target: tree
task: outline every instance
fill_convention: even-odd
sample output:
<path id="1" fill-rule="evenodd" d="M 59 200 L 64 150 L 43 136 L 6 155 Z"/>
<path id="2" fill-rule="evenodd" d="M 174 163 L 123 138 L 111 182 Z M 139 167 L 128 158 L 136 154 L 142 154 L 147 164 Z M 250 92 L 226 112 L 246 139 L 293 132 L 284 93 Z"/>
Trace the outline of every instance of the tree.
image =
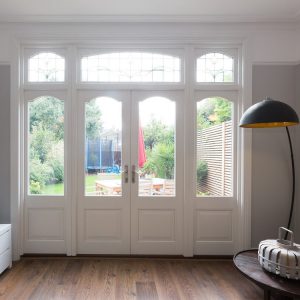
<path id="1" fill-rule="evenodd" d="M 29 155 L 30 161 L 29 165 L 30 185 L 30 192 L 33 194 L 41 194 L 45 185 L 55 183 L 63 182 L 64 172 L 64 105 L 62 101 L 53 97 L 45 96 L 37 99 L 30 103 L 29 108 Z"/>
<path id="2" fill-rule="evenodd" d="M 45 131 L 51 132 L 55 134 L 55 139 L 60 140 L 64 138 L 64 105 L 63 101 L 53 97 L 49 96 L 45 96 L 37 99 L 30 103 L 29 108 L 29 114 L 30 118 L 29 122 L 30 132 L 32 134 L 34 127 L 38 127 Z"/>
<path id="3" fill-rule="evenodd" d="M 220 97 L 216 97 L 214 98 L 208 98 L 200 101 L 197 107 L 197 128 L 200 129 L 206 128 L 215 125 L 231 120 L 232 108 L 232 103 L 229 101 Z"/>
<path id="4" fill-rule="evenodd" d="M 216 116 L 216 123 L 218 124 L 231 120 L 232 108 L 232 104 L 230 101 L 217 97 L 219 98 L 215 98 L 215 107 L 214 112 Z"/>
<path id="5" fill-rule="evenodd" d="M 33 158 L 38 159 L 41 163 L 45 163 L 47 161 L 49 152 L 53 143 L 55 140 L 55 136 L 53 132 L 48 129 L 43 128 L 41 123 L 40 123 L 35 126 L 32 127 L 32 131 L 30 137 L 30 158 L 35 159 Z"/>
<path id="6" fill-rule="evenodd" d="M 152 150 L 155 145 L 161 142 L 163 142 L 167 144 L 172 144 L 174 141 L 174 129 L 171 128 L 162 123 L 161 121 L 156 119 L 153 116 L 152 118 L 148 124 L 143 128 L 144 140 L 145 145 L 146 149 L 148 149 Z"/>
<path id="7" fill-rule="evenodd" d="M 102 115 L 101 111 L 98 105 L 97 104 L 97 100 L 95 99 L 91 101 L 86 105 L 85 117 L 86 115 L 86 137 L 91 140 L 94 140 L 100 137 L 103 126 L 101 119 L 101 115 Z"/>

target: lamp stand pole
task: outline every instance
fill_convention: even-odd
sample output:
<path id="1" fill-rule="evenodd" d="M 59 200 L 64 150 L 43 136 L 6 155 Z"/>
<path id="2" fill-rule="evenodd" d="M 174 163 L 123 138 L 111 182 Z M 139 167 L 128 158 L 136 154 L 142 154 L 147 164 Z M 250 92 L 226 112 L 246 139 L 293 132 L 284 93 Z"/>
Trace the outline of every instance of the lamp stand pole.
<path id="1" fill-rule="evenodd" d="M 290 211 L 289 216 L 287 228 L 288 229 L 290 230 L 291 223 L 293 215 L 293 211 L 295 198 L 295 172 L 294 157 L 292 144 L 290 134 L 288 127 L 284 127 L 286 128 L 286 130 L 289 142 L 290 152 L 292 168 L 292 195 Z M 286 232 L 285 237 L 286 240 L 287 238 L 288 232 Z"/>

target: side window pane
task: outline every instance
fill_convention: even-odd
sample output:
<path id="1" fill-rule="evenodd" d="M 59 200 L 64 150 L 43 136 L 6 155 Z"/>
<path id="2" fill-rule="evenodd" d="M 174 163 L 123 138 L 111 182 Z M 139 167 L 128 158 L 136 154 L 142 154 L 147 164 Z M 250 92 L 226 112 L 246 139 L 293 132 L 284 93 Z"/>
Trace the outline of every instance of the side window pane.
<path id="1" fill-rule="evenodd" d="M 84 82 L 180 82 L 180 58 L 166 55 L 151 53 L 129 52 L 121 52 L 117 53 L 103 54 L 84 57 L 81 60 L 81 80 Z"/>
<path id="2" fill-rule="evenodd" d="M 234 62 L 233 58 L 220 53 L 209 53 L 202 56 L 197 59 L 197 82 L 214 82 L 227 83 L 234 82 Z"/>
<path id="3" fill-rule="evenodd" d="M 157 97 L 153 97 L 140 102 L 139 107 L 139 119 L 138 152 L 139 178 L 139 188 L 138 192 L 139 196 L 175 196 L 175 124 L 176 108 L 174 102 L 165 98 Z"/>
<path id="4" fill-rule="evenodd" d="M 29 130 L 28 134 L 29 138 L 29 143 L 28 147 L 29 153 L 28 161 L 29 169 L 29 186 L 28 193 L 31 195 L 35 194 L 52 195 L 64 195 L 64 102 L 53 97 L 45 96 L 28 103 Z"/>
<path id="5" fill-rule="evenodd" d="M 29 59 L 28 64 L 28 82 L 65 82 L 65 59 L 62 57 L 54 53 L 39 53 Z"/>
<path id="6" fill-rule="evenodd" d="M 197 167 L 196 165 L 197 173 L 197 187 L 196 196 L 208 196 L 221 197 L 232 196 L 233 159 L 233 138 L 232 117 L 233 105 L 231 101 L 218 97 L 213 98 L 208 98 L 198 102 L 197 105 Z"/>
<path id="7" fill-rule="evenodd" d="M 102 97 L 92 100 L 85 104 L 85 195 L 90 196 L 122 196 L 121 168 L 122 162 L 122 103 L 111 98 Z"/>

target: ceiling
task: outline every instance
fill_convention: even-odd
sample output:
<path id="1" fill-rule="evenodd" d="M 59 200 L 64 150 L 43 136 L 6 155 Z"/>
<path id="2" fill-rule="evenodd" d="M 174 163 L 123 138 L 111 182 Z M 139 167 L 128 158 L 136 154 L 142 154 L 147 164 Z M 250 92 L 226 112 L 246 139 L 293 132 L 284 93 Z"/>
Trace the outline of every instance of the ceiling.
<path id="1" fill-rule="evenodd" d="M 24 1 L 16 0 L 0 0 L 0 21 L 4 22 L 15 21 L 50 21 L 58 18 L 68 21 L 84 21 L 107 20 L 122 20 L 122 17 L 131 17 L 134 19 L 146 20 L 155 19 L 163 21 L 177 20 L 208 21 L 295 21 L 300 20 L 300 0 L 294 0 L 203 0 L 28 0 Z"/>

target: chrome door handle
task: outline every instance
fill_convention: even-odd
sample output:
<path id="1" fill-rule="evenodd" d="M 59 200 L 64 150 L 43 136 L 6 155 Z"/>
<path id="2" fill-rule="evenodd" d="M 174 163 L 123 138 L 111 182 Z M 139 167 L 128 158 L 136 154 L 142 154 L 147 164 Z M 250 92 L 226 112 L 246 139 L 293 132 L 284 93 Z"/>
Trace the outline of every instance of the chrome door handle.
<path id="1" fill-rule="evenodd" d="M 121 173 L 124 173 L 124 182 L 127 183 L 128 183 L 129 174 L 128 165 L 125 165 L 124 167 L 124 171 Z"/>
<path id="2" fill-rule="evenodd" d="M 136 170 L 136 166 L 134 165 L 132 165 L 132 183 L 135 183 Z"/>

